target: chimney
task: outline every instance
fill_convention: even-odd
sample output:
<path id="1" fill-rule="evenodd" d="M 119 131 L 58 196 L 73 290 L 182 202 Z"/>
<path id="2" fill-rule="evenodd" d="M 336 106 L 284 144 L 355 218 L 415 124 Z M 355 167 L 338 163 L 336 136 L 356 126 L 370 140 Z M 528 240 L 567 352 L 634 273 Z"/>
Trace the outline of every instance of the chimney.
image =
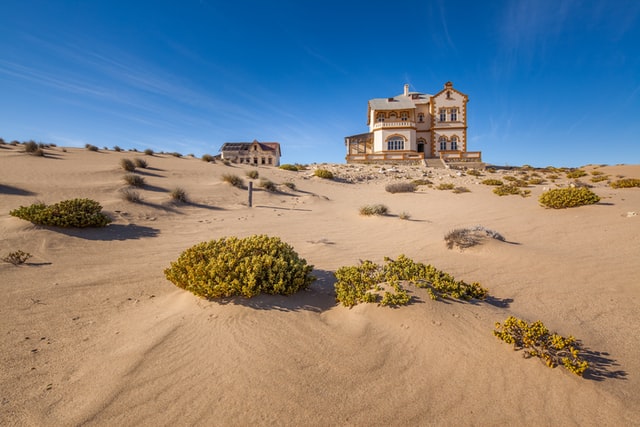
<path id="1" fill-rule="evenodd" d="M 409 84 L 405 84 L 404 87 L 404 96 L 409 96 Z"/>

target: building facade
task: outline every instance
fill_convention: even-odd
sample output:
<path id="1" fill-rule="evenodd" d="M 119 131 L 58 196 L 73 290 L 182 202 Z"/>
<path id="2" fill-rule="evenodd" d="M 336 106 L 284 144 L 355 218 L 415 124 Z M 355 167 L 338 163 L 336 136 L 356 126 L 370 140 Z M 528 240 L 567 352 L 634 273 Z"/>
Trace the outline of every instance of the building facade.
<path id="1" fill-rule="evenodd" d="M 281 149 L 279 142 L 259 142 L 255 140 L 249 143 L 245 142 L 227 142 L 223 144 L 220 150 L 222 159 L 230 161 L 234 163 L 271 166 L 280 166 Z"/>
<path id="2" fill-rule="evenodd" d="M 369 132 L 345 137 L 345 145 L 347 150 L 346 163 L 383 162 L 421 162 L 427 159 L 440 159 L 445 162 L 481 161 L 481 152 L 467 152 L 467 108 L 468 96 L 454 88 L 452 82 L 447 82 L 442 90 L 435 95 L 431 95 L 409 91 L 409 85 L 405 85 L 403 94 L 394 97 L 371 99 L 368 104 L 367 121 Z"/>

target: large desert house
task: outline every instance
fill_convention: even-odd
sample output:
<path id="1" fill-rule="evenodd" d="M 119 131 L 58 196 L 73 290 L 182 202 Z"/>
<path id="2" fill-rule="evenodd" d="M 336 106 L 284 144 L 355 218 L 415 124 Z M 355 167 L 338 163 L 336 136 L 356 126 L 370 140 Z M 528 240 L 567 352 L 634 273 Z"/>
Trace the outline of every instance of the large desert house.
<path id="1" fill-rule="evenodd" d="M 220 150 L 222 159 L 230 161 L 234 163 L 240 163 L 256 165 L 276 166 L 280 165 L 281 150 L 279 142 L 260 142 L 256 140 L 252 142 L 227 142 L 223 144 Z"/>
<path id="2" fill-rule="evenodd" d="M 404 85 L 404 92 L 398 96 L 372 99 L 368 101 L 367 124 L 370 132 L 344 137 L 347 151 L 346 159 L 347 163 L 449 163 L 481 162 L 481 153 L 477 151 L 467 151 L 467 108 L 468 96 L 454 88 L 452 82 L 447 82 L 442 90 L 434 95 L 409 91 L 409 85 Z"/>

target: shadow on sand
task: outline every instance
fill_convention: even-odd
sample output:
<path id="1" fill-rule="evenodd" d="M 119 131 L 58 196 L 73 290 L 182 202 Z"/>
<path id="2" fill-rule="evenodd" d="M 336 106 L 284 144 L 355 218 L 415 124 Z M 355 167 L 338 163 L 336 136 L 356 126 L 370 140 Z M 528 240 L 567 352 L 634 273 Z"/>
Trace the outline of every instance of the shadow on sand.
<path id="1" fill-rule="evenodd" d="M 0 184 L 0 194 L 14 195 L 23 196 L 32 196 L 36 195 L 36 193 L 16 187 L 13 186 Z"/>
<path id="2" fill-rule="evenodd" d="M 620 366 L 614 359 L 610 358 L 609 353 L 596 351 L 581 346 L 580 354 L 589 364 L 588 369 L 583 373 L 583 378 L 594 381 L 603 381 L 606 379 L 617 379 L 626 380 L 627 375 L 628 375 L 626 371 L 614 368 Z"/>
<path id="3" fill-rule="evenodd" d="M 46 228 L 69 236 L 87 240 L 102 241 L 131 240 L 155 237 L 159 234 L 160 230 L 155 228 L 131 224 L 126 225 L 116 224 L 111 224 L 102 228 L 85 228 L 79 229 L 47 227 Z"/>

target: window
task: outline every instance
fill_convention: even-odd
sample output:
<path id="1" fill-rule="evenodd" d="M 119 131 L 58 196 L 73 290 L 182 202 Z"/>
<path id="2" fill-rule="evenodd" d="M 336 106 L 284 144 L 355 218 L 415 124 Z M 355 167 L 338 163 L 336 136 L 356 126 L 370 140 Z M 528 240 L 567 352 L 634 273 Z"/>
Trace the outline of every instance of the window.
<path id="1" fill-rule="evenodd" d="M 441 136 L 438 141 L 439 141 L 440 150 L 443 151 L 447 150 L 446 149 L 446 137 L 442 136 Z"/>
<path id="2" fill-rule="evenodd" d="M 268 160 L 268 164 L 271 165 L 273 164 L 273 158 L 269 157 Z"/>
<path id="3" fill-rule="evenodd" d="M 408 113 L 406 112 L 402 112 L 401 115 L 401 120 L 404 121 L 408 121 Z"/>
<path id="4" fill-rule="evenodd" d="M 264 164 L 262 165 L 266 164 L 266 160 L 265 157 L 262 157 L 261 160 L 261 164 Z"/>
<path id="5" fill-rule="evenodd" d="M 447 91 L 446 93 L 447 95 L 447 99 L 451 99 L 451 91 Z"/>
<path id="6" fill-rule="evenodd" d="M 377 116 L 377 122 L 383 122 L 385 121 L 385 117 L 384 113 L 378 113 Z"/>
<path id="7" fill-rule="evenodd" d="M 387 144 L 387 150 L 391 151 L 392 150 L 404 150 L 404 139 L 399 136 L 395 136 L 388 139 Z"/>
<path id="8" fill-rule="evenodd" d="M 455 136 L 454 135 L 451 139 L 451 150 L 457 150 L 458 148 L 457 149 L 458 142 L 458 138 Z"/>
<path id="9" fill-rule="evenodd" d="M 424 113 L 420 113 L 419 112 L 418 117 L 419 122 L 422 122 L 420 123 L 424 122 Z"/>
<path id="10" fill-rule="evenodd" d="M 452 108 L 450 112 L 451 117 L 451 121 L 457 121 L 457 108 Z"/>
<path id="11" fill-rule="evenodd" d="M 446 109 L 440 109 L 440 116 L 439 120 L 442 122 L 446 121 Z"/>

